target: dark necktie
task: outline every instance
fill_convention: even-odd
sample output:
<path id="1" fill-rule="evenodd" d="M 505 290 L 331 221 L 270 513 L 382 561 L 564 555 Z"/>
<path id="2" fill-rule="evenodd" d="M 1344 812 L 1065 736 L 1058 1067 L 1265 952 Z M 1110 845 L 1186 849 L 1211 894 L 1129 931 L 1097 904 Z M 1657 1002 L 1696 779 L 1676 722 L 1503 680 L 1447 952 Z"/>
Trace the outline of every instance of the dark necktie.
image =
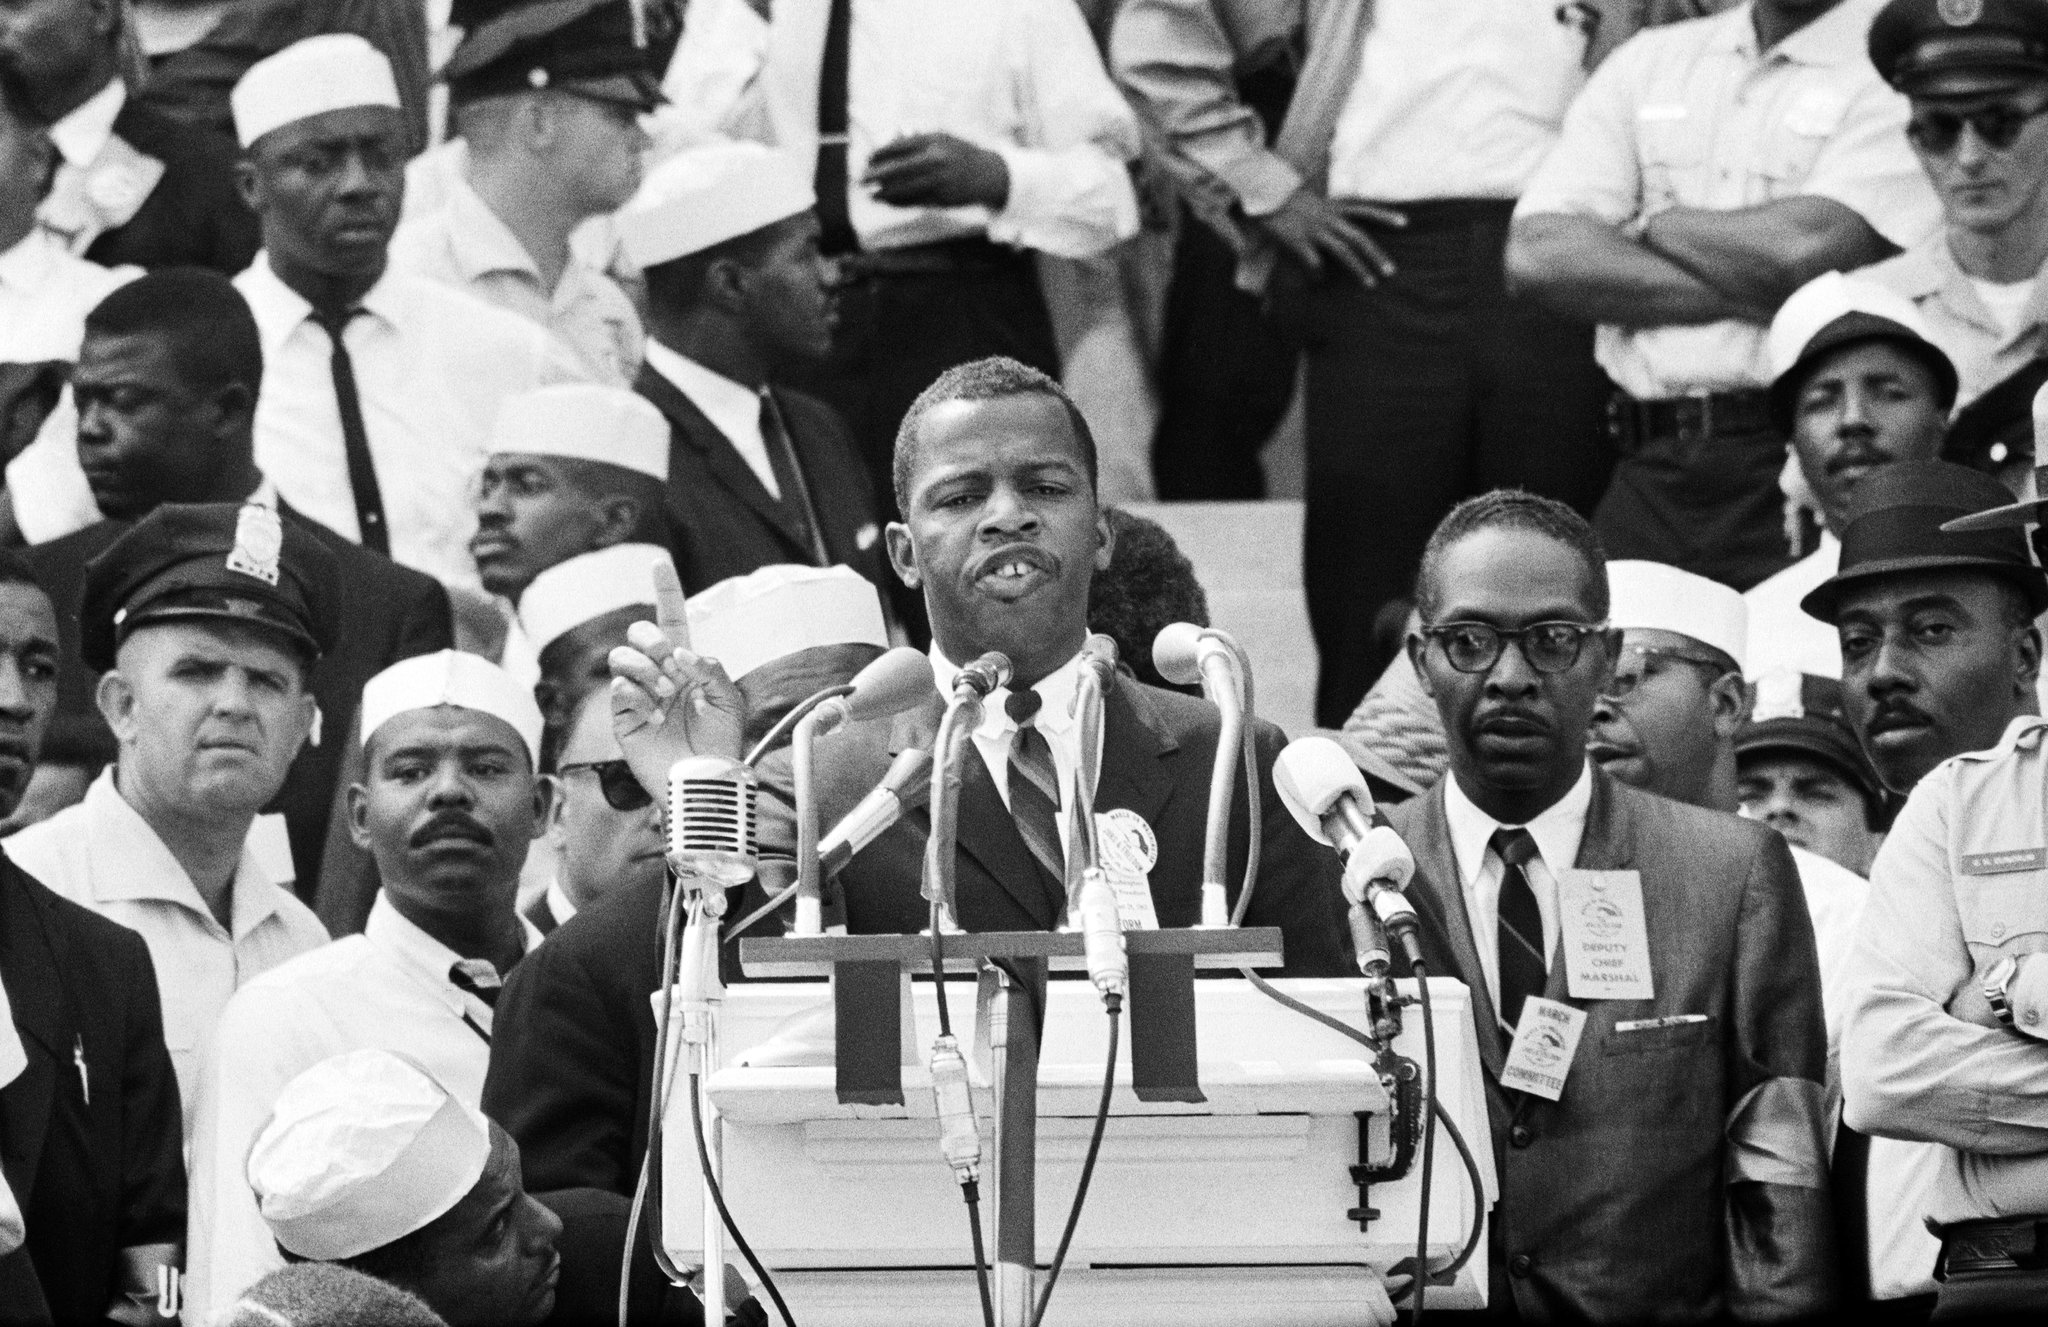
<path id="1" fill-rule="evenodd" d="M 452 964 L 448 976 L 451 985 L 475 998 L 494 1011 L 497 999 L 502 989 L 502 979 L 493 964 L 485 960 L 465 959 Z M 464 1023 L 488 1044 L 491 1039 L 490 1030 L 464 1012 L 462 1016 Z"/>
<path id="2" fill-rule="evenodd" d="M 1525 828 L 1500 828 L 1492 835 L 1489 846 L 1500 858 L 1504 867 L 1498 903 L 1497 943 L 1500 1023 L 1511 1037 L 1517 1027 L 1525 999 L 1541 995 L 1547 983 L 1547 957 L 1542 946 L 1543 924 L 1537 900 L 1524 868 L 1529 860 L 1537 855 L 1537 845 Z"/>
<path id="3" fill-rule="evenodd" d="M 1011 812 L 1022 838 L 1045 873 L 1056 918 L 1064 914 L 1066 901 L 1065 857 L 1056 814 L 1061 804 L 1060 782 L 1047 739 L 1034 722 L 1043 699 L 1034 689 L 1026 688 L 1009 692 L 1004 709 L 1018 726 L 1010 745 L 1008 787 Z"/>
<path id="4" fill-rule="evenodd" d="M 785 512 L 798 529 L 815 566 L 829 566 L 832 560 L 822 541 L 808 485 L 797 461 L 792 441 L 782 421 L 781 412 L 771 392 L 763 388 L 759 420 L 762 439 L 780 493 L 780 502 Z"/>
<path id="5" fill-rule="evenodd" d="M 380 554 L 389 555 L 390 545 L 384 508 L 371 454 L 351 357 L 344 340 L 345 327 L 364 310 L 355 308 L 333 312 L 314 311 L 312 316 L 330 338 L 332 379 L 339 410 L 348 476 L 358 521 L 361 545 Z"/>
<path id="6" fill-rule="evenodd" d="M 847 135 L 849 123 L 850 24 L 852 0 L 831 0 L 820 72 L 817 121 L 819 144 L 814 176 L 817 215 L 821 224 L 821 250 L 829 255 L 857 250 L 858 240 L 850 220 L 849 201 L 850 178 Z"/>

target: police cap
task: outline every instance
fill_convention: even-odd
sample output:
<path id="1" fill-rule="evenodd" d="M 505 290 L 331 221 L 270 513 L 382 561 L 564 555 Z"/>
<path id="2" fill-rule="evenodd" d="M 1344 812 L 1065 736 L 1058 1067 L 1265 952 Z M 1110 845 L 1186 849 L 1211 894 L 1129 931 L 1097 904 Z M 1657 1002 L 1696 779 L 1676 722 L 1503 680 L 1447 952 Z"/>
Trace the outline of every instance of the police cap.
<path id="1" fill-rule="evenodd" d="M 659 77 L 681 31 L 672 0 L 456 0 L 451 20 L 465 29 L 464 39 L 441 72 L 455 102 L 551 87 L 648 111 L 663 101 Z"/>
<path id="2" fill-rule="evenodd" d="M 1873 21 L 1868 38 L 1869 57 L 1881 76 L 1895 88 L 1910 95 L 1962 91 L 1966 88 L 1945 86 L 1953 79 L 1973 76 L 2048 77 L 2048 0 L 1891 0 Z"/>
<path id="3" fill-rule="evenodd" d="M 339 574 L 335 557 L 316 536 L 281 520 L 272 508 L 254 504 L 165 504 L 155 509 L 87 565 L 80 614 L 82 658 L 97 671 L 112 669 L 119 644 L 141 626 L 177 621 L 227 621 L 267 631 L 309 660 L 332 647 L 339 606 Z"/>
<path id="4" fill-rule="evenodd" d="M 1736 733 L 1734 744 L 1738 766 L 1753 759 L 1787 753 L 1808 756 L 1836 769 L 1860 791 L 1872 812 L 1883 810 L 1887 796 L 1844 711 L 1842 684 L 1837 679 L 1779 671 L 1756 679 L 1751 716 Z"/>

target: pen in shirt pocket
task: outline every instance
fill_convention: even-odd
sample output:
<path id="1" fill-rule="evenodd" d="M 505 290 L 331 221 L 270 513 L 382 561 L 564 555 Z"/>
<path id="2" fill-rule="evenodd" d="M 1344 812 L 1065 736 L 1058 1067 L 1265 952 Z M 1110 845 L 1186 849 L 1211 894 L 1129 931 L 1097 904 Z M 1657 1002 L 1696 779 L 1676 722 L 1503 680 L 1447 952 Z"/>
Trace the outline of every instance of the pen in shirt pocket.
<path id="1" fill-rule="evenodd" d="M 1708 1022 L 1709 1016 L 1704 1014 L 1681 1014 L 1650 1019 L 1619 1021 L 1614 1025 L 1614 1032 L 1625 1033 Z"/>

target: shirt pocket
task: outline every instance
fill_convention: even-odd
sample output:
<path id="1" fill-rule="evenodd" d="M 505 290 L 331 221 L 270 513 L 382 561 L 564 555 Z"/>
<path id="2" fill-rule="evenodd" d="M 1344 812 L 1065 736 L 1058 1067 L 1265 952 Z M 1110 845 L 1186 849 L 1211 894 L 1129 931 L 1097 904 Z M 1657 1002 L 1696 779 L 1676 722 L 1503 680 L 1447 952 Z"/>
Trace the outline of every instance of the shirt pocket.
<path id="1" fill-rule="evenodd" d="M 1636 127 L 1643 178 L 1644 213 L 1649 216 L 1685 202 L 1683 190 L 1699 177 L 1707 158 L 1706 128 L 1683 103 L 1650 103 L 1637 108 Z"/>
<path id="2" fill-rule="evenodd" d="M 1632 1128 L 1651 1134 L 1686 1134 L 1706 1126 L 1724 1108 L 1716 1086 L 1720 1080 L 1720 1025 L 1711 1015 L 1703 1021 L 1624 1031 L 1609 1031 L 1601 1038 L 1597 1068 L 1601 1098 L 1624 1111 Z"/>
<path id="3" fill-rule="evenodd" d="M 1975 954 L 2001 950 L 2018 953 L 2048 949 L 2048 871 L 2037 869 L 1996 875 L 1959 877 L 1956 895 L 1962 933 Z"/>
<path id="4" fill-rule="evenodd" d="M 1811 87 L 1793 96 L 1782 114 L 1768 127 L 1754 171 L 1764 202 L 1801 194 L 1823 149 L 1841 127 L 1849 106 L 1849 95 L 1832 87 Z"/>

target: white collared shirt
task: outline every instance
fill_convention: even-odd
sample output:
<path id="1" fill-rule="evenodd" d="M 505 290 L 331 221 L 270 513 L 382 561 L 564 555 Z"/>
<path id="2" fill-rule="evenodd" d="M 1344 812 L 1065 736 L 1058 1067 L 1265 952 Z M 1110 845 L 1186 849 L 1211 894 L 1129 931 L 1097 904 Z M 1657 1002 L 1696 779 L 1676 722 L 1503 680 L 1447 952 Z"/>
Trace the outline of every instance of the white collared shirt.
<path id="1" fill-rule="evenodd" d="M 1044 735 L 1053 759 L 1061 793 L 1057 819 L 1063 843 L 1069 841 L 1069 814 L 1080 756 L 1080 727 L 1073 708 L 1081 672 L 1080 653 L 1031 687 L 1042 699 L 1034 723 Z M 1018 727 L 1005 708 L 1011 690 L 1001 687 L 985 698 L 982 721 L 973 734 L 974 743 L 1006 808 L 1010 804 L 1008 766 L 1011 744 Z M 928 653 L 939 694 L 949 696 L 959 667 L 947 659 L 934 642 Z"/>
<path id="2" fill-rule="evenodd" d="M 24 238 L 0 254 L 0 362 L 75 361 L 82 343 L 84 318 L 109 293 L 143 274 L 140 268 L 125 266 L 111 269 L 70 254 L 60 239 L 41 228 L 32 228 Z"/>
<path id="3" fill-rule="evenodd" d="M 1986 288 L 1965 274 L 1955 260 L 1946 228 L 1914 247 L 1857 273 L 1910 299 L 1926 321 L 1931 341 L 1951 360 L 1959 379 L 1955 407 L 1958 411 L 2048 350 L 2048 284 L 2036 276 L 2024 284 L 2015 307 L 2008 312 L 1993 307 L 1984 297 Z"/>
<path id="4" fill-rule="evenodd" d="M 1337 118 L 1330 148 L 1329 196 L 1392 201 L 1456 198 L 1515 199 L 1556 140 L 1568 105 L 1585 80 L 1586 35 L 1565 7 L 1548 0 L 1375 0 L 1356 75 Z"/>
<path id="5" fill-rule="evenodd" d="M 545 895 L 546 905 L 557 926 L 564 924 L 576 915 L 577 907 L 570 898 L 557 875 L 550 882 Z"/>
<path id="6" fill-rule="evenodd" d="M 127 91 L 123 80 L 118 76 L 110 79 L 106 85 L 50 127 L 47 135 L 67 165 L 83 169 L 93 163 L 113 136 L 113 124 L 125 107 Z"/>
<path id="7" fill-rule="evenodd" d="M 459 172 L 454 172 L 441 207 L 402 223 L 390 246 L 392 267 L 463 289 L 548 329 L 574 351 L 593 378 L 629 387 L 640 365 L 644 339 L 639 318 L 627 296 L 612 278 L 574 252 L 552 292 L 544 287 L 537 265 L 517 237 Z"/>
<path id="8" fill-rule="evenodd" d="M 860 0 L 851 9 L 848 116 L 849 216 L 864 249 L 892 248 L 976 236 L 1069 258 L 1090 258 L 1138 231 L 1137 201 L 1125 164 L 1136 158 L 1142 145 L 1135 117 L 1108 77 L 1080 9 L 1068 0 Z M 743 0 L 696 0 L 663 84 L 672 104 L 656 115 L 657 138 L 673 145 L 719 137 L 757 139 L 792 152 L 808 177 L 817 154 L 819 85 L 830 0 L 777 0 L 764 20 Z M 883 204 L 859 183 L 875 150 L 905 135 L 947 132 L 1003 157 L 1011 187 L 1004 207 L 902 208 Z"/>
<path id="9" fill-rule="evenodd" d="M 1497 946 L 1499 899 L 1504 870 L 1500 857 L 1488 848 L 1493 833 L 1505 826 L 1472 803 L 1453 772 L 1445 781 L 1445 810 L 1454 858 L 1459 870 L 1464 903 L 1488 989 L 1499 1012 L 1498 950 Z M 1573 868 L 1578 858 L 1593 790 L 1590 762 L 1569 791 L 1524 826 L 1539 849 L 1523 870 L 1537 901 L 1543 924 L 1542 942 L 1547 963 L 1555 955 L 1559 937 L 1558 871 Z"/>
<path id="10" fill-rule="evenodd" d="M 391 1049 L 416 1059 L 451 1092 L 473 1108 L 479 1105 L 488 1062 L 488 1043 L 470 1023 L 490 1029 L 490 1009 L 447 979 L 457 955 L 407 919 L 380 892 L 363 931 L 291 960 L 247 984 L 227 1003 L 201 1071 L 191 1148 L 185 1322 L 198 1325 L 282 1262 L 244 1174 L 246 1156 L 282 1090 L 298 1074 L 332 1055 L 363 1048 Z M 528 953 L 539 941 L 538 932 L 521 920 Z"/>
<path id="11" fill-rule="evenodd" d="M 714 372 L 650 337 L 645 348 L 646 365 L 684 394 L 731 444 L 770 495 L 779 501 L 782 495 L 768 453 L 761 424 L 762 398 L 758 391 Z"/>
<path id="12" fill-rule="evenodd" d="M 1567 112 L 1560 139 L 1523 191 L 1515 216 L 1555 213 L 1585 216 L 1617 226 L 1676 207 L 1729 211 L 1801 196 L 1828 198 L 1850 208 L 1889 242 L 1908 249 L 1940 226 L 1939 202 L 1904 137 L 1906 99 L 1882 83 L 1865 50 L 1870 23 L 1882 0 L 1843 0 L 1766 51 L 1759 51 L 1751 3 L 1712 16 L 1641 30 L 1604 61 Z M 1599 327 L 1595 356 L 1617 386 L 1639 400 L 1762 386 L 1771 381 L 1763 324 L 1732 320 L 1696 326 Z"/>
<path id="13" fill-rule="evenodd" d="M 220 1014 L 238 987 L 294 957 L 329 943 L 325 927 L 290 888 L 292 877 L 258 850 L 253 832 L 243 848 L 230 889 L 230 926 L 221 925 L 170 849 L 117 789 L 115 768 L 109 767 L 93 782 L 82 801 L 18 832 L 6 841 L 5 854 L 30 875 L 59 894 L 139 933 L 148 945 L 160 994 L 165 1039 L 178 1078 L 189 1141 L 200 1061 Z"/>
<path id="14" fill-rule="evenodd" d="M 1817 548 L 1801 560 L 1777 572 L 1743 593 L 1749 625 L 1745 674 L 1752 679 L 1782 670 L 1839 679 L 1843 672 L 1836 628 L 1805 613 L 1800 604 L 1806 595 L 1838 572 L 1842 547 L 1835 536 L 1823 530 Z"/>

